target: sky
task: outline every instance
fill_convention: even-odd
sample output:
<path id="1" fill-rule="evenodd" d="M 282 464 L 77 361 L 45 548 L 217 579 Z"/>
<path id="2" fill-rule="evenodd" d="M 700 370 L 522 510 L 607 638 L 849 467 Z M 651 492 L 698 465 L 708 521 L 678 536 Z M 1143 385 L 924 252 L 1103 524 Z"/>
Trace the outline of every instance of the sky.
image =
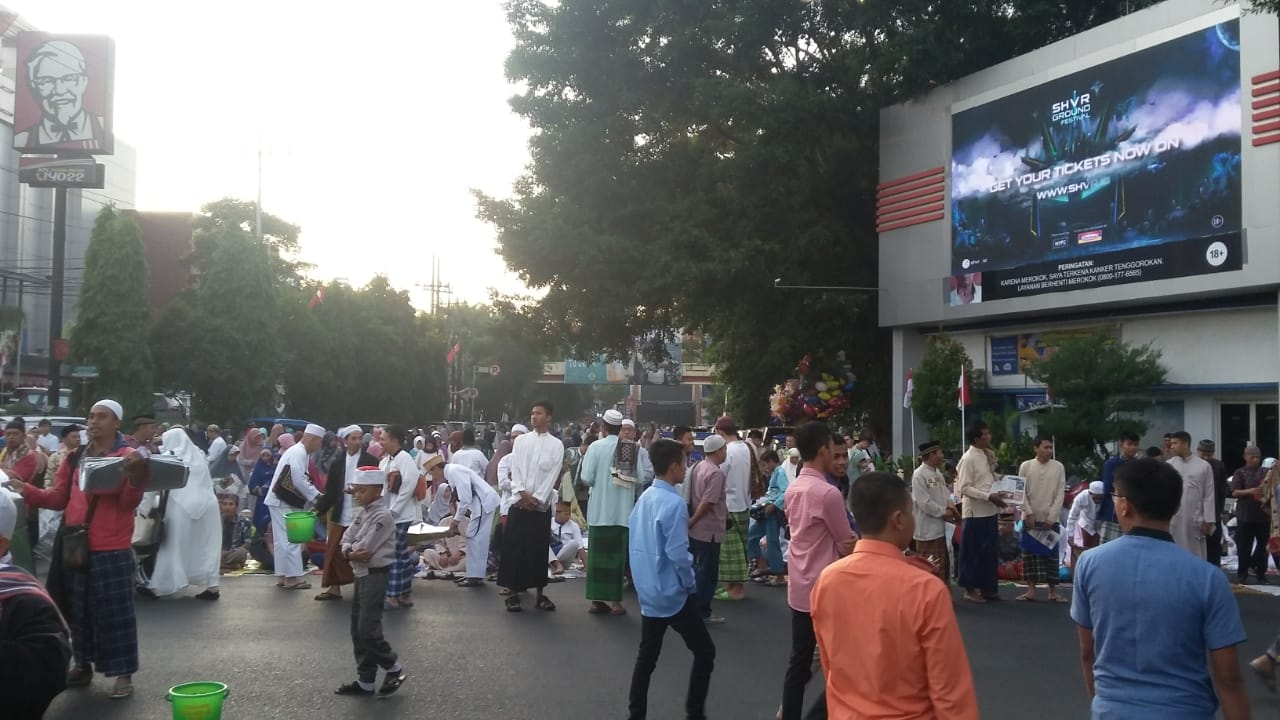
<path id="1" fill-rule="evenodd" d="M 525 290 L 496 253 L 495 229 L 476 218 L 472 187 L 504 198 L 528 162 L 528 125 L 506 103 L 516 90 L 505 78 L 503 64 L 513 43 L 500 0 L 368 0 L 358 3 L 240 0 L 200 4 L 167 0 L 6 0 L 6 5 L 45 32 L 110 34 L 116 42 L 115 133 L 137 150 L 137 208 L 145 211 L 197 211 L 202 204 L 227 196 L 253 200 L 257 191 L 257 151 L 261 142 L 263 209 L 301 226 L 301 259 L 315 264 L 317 280 L 340 278 L 359 286 L 381 272 L 425 309 L 429 294 L 415 285 L 430 283 L 432 255 L 439 256 L 455 299 L 484 303 L 491 287 L 505 293 Z"/>

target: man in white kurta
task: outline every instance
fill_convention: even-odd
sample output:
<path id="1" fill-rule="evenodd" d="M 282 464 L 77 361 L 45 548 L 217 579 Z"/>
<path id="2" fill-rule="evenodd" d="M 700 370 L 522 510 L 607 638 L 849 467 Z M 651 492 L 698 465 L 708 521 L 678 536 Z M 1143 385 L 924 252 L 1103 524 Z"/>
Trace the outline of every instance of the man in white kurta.
<path id="1" fill-rule="evenodd" d="M 449 459 L 448 463 L 464 465 L 484 478 L 489 461 L 482 451 L 476 447 L 474 431 L 469 428 L 463 431 L 462 440 L 462 445 Z"/>
<path id="2" fill-rule="evenodd" d="M 1214 481 L 1212 467 L 1192 452 L 1191 436 L 1183 430 L 1172 434 L 1170 441 L 1171 455 L 1167 462 L 1182 476 L 1183 488 L 1180 508 L 1171 521 L 1170 531 L 1176 543 L 1201 559 L 1207 559 L 1206 538 L 1214 532 L 1215 502 Z"/>
<path id="3" fill-rule="evenodd" d="M 921 462 L 912 474 L 911 485 L 914 522 L 913 541 L 916 553 L 935 562 L 937 567 L 936 575 L 946 584 L 950 584 L 950 544 L 946 532 L 946 520 L 949 516 L 955 518 L 957 514 L 941 468 L 945 460 L 940 444 L 928 442 L 919 446 Z"/>
<path id="4" fill-rule="evenodd" d="M 421 505 L 415 495 L 420 475 L 418 464 L 406 449 L 408 440 L 407 431 L 403 426 L 393 424 L 383 428 L 383 442 L 384 453 L 378 468 L 387 473 L 388 479 L 384 493 L 395 524 L 395 558 L 389 567 L 387 587 L 387 604 L 392 607 L 412 608 L 411 587 L 417 564 L 416 555 L 410 551 L 407 539 L 408 528 L 422 520 Z"/>
<path id="5" fill-rule="evenodd" d="M 1023 512 L 1023 534 L 1021 541 L 1024 577 L 1029 589 L 1018 599 L 1034 600 L 1037 583 L 1048 584 L 1048 599 L 1052 602 L 1065 602 L 1056 591 L 1059 578 L 1059 534 L 1066 479 L 1065 467 L 1054 458 L 1054 446 L 1051 436 L 1036 437 L 1035 458 L 1021 463 L 1018 475 L 1026 479 Z"/>
<path id="6" fill-rule="evenodd" d="M 460 523 L 467 517 L 465 536 L 466 548 L 466 566 L 464 576 L 457 584 L 463 587 L 482 587 L 486 576 L 493 521 L 499 506 L 499 496 L 483 477 L 464 465 L 452 464 L 446 465 L 441 458 L 431 458 L 425 466 L 433 479 L 446 483 L 456 499 L 456 510 L 449 527 L 454 534 L 460 533 Z"/>
<path id="7" fill-rule="evenodd" d="M 288 542 L 285 514 L 303 509 L 286 504 L 275 493 L 276 485 L 287 467 L 293 485 L 306 501 L 305 507 L 312 506 L 320 494 L 307 473 L 309 455 L 320 448 L 325 432 L 323 427 L 310 423 L 305 429 L 302 440 L 289 448 L 282 454 L 276 467 L 269 490 L 263 503 L 269 508 L 272 526 L 274 554 L 274 574 L 281 579 L 277 586 L 287 589 L 310 589 L 310 584 L 302 580 L 303 566 L 300 544 Z"/>
<path id="8" fill-rule="evenodd" d="M 499 584 L 513 592 L 507 599 L 507 610 L 514 611 L 520 607 L 519 593 L 529 589 L 536 590 L 535 607 L 550 611 L 555 607 L 543 594 L 547 580 L 547 564 L 551 519 L 565 456 L 565 448 L 562 441 L 549 433 L 553 407 L 549 402 L 539 401 L 531 409 L 531 431 L 516 438 L 511 454 L 511 495 L 514 503 L 509 508 L 499 571 Z"/>

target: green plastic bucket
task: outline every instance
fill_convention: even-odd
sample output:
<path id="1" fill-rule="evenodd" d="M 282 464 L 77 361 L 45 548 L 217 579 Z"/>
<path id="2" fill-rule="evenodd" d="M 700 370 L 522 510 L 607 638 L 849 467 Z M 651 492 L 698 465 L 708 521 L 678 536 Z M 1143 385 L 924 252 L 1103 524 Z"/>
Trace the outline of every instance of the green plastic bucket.
<path id="1" fill-rule="evenodd" d="M 288 541 L 292 543 L 306 543 L 314 539 L 316 513 L 309 511 L 294 511 L 285 514 L 285 519 Z"/>
<path id="2" fill-rule="evenodd" d="M 222 713 L 222 705 L 229 692 L 228 686 L 224 683 L 204 681 L 180 684 L 170 688 L 165 699 L 172 704 L 173 720 L 220 720 Z"/>

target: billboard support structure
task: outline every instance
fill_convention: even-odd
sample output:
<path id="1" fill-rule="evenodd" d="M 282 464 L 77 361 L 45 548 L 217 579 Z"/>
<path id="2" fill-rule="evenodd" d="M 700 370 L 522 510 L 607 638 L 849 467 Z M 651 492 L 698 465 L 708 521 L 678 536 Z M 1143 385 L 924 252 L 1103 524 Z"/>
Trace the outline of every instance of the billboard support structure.
<path id="1" fill-rule="evenodd" d="M 56 408 L 60 402 L 61 368 L 61 360 L 53 350 L 62 333 L 66 242 L 67 187 L 57 187 L 54 191 L 54 212 L 52 260 L 52 285 L 50 301 L 49 345 L 50 351 L 48 370 L 48 393 L 47 397 L 51 398 Z"/>

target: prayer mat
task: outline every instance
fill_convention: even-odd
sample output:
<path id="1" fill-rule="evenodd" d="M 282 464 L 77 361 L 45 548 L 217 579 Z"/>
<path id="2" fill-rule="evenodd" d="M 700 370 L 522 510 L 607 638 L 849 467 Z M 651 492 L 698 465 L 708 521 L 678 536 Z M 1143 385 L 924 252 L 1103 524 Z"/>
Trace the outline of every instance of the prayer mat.
<path id="1" fill-rule="evenodd" d="M 628 555 L 628 528 L 623 526 L 592 526 L 589 531 L 590 547 L 587 556 L 586 596 L 589 600 L 603 602 L 621 602 L 623 594 L 623 582 Z"/>
<path id="2" fill-rule="evenodd" d="M 749 511 L 728 513 L 731 523 L 726 532 L 720 548 L 720 559 L 718 581 L 724 583 L 741 583 L 749 580 L 746 548 L 749 520 Z"/>

